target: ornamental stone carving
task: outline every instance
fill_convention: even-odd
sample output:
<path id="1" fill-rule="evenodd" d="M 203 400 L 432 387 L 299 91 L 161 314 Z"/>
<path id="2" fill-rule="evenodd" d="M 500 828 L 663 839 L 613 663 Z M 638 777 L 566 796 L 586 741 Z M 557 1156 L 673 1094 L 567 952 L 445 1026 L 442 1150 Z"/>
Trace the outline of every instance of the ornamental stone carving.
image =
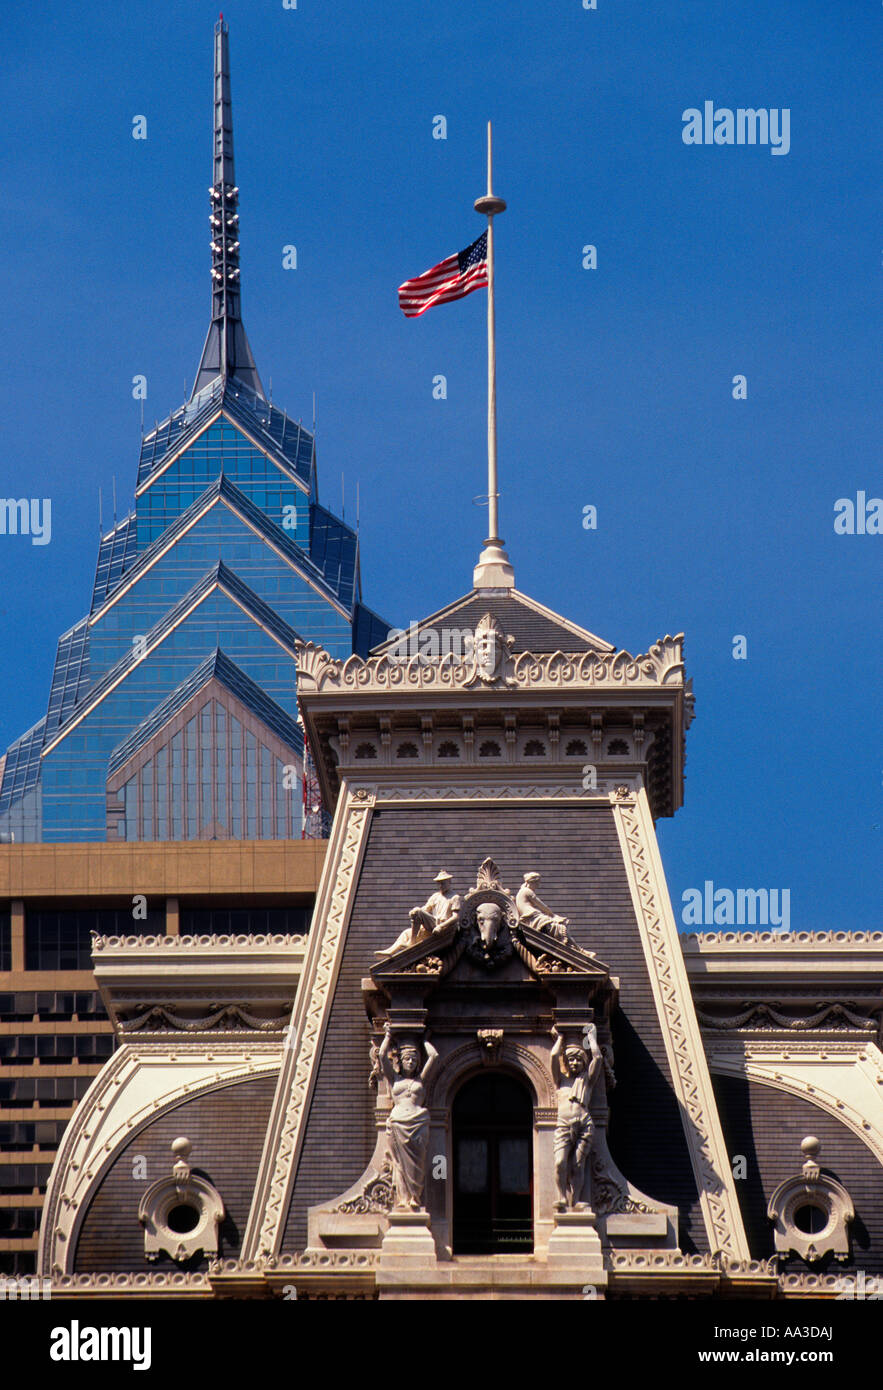
<path id="1" fill-rule="evenodd" d="M 498 1064 L 502 1048 L 504 1033 L 502 1028 L 484 1028 L 478 1029 L 476 1035 L 478 1044 L 481 1051 L 481 1059 L 483 1064 L 492 1066 Z"/>
<path id="2" fill-rule="evenodd" d="M 471 672 L 463 684 L 468 687 L 478 683 L 487 687 L 503 682 L 508 685 L 515 684 L 508 670 L 511 663 L 511 651 L 514 641 L 513 637 L 505 635 L 498 621 L 489 613 L 485 613 L 478 622 L 473 636 L 472 665 Z"/>
<path id="3" fill-rule="evenodd" d="M 364 1184 L 357 1195 L 337 1204 L 333 1211 L 344 1214 L 388 1213 L 391 1211 L 396 1201 L 396 1181 L 392 1159 L 388 1154 L 384 1159 L 380 1172 Z"/>
<path id="4" fill-rule="evenodd" d="M 473 683 L 489 686 L 502 682 L 533 690 L 591 687 L 678 687 L 685 692 L 685 725 L 692 716 L 692 691 L 684 677 L 683 634 L 665 636 L 651 646 L 647 653 L 634 656 L 623 650 L 615 652 L 540 653 L 510 652 L 510 640 L 501 634 L 491 645 L 489 624 L 480 635 L 483 654 L 480 664 L 474 651 L 469 658 L 460 661 L 450 652 L 437 661 L 427 661 L 421 653 L 404 660 L 390 652 L 366 658 L 354 655 L 344 660 L 332 658 L 325 649 L 311 642 L 296 642 L 298 687 L 307 695 L 314 691 L 354 691 L 463 688 Z"/>
<path id="5" fill-rule="evenodd" d="M 814 1263 L 831 1253 L 836 1260 L 845 1261 L 849 1256 L 849 1226 L 855 1215 L 853 1205 L 848 1193 L 838 1181 L 820 1168 L 818 1161 L 820 1142 L 815 1136 L 806 1136 L 800 1146 L 806 1158 L 800 1175 L 787 1179 L 776 1188 L 770 1199 L 767 1215 L 774 1223 L 775 1248 L 780 1258 L 785 1258 L 793 1252 L 809 1263 Z"/>
<path id="6" fill-rule="evenodd" d="M 515 900 L 519 918 L 519 925 L 532 927 L 536 930 L 548 932 L 557 939 L 566 942 L 568 939 L 567 928 L 570 919 L 556 914 L 540 899 L 537 889 L 541 877 L 539 873 L 532 871 L 524 874 L 523 882 L 516 895 Z"/>
<path id="7" fill-rule="evenodd" d="M 177 1263 L 181 1263 L 200 1253 L 211 1259 L 218 1256 L 218 1228 L 224 1216 L 224 1204 L 216 1188 L 204 1178 L 193 1173 L 188 1162 L 192 1148 L 190 1140 L 183 1136 L 174 1140 L 171 1147 L 176 1159 L 170 1176 L 160 1179 L 148 1188 L 139 1204 L 138 1219 L 144 1228 L 145 1257 L 153 1263 L 164 1253 Z"/>
<path id="8" fill-rule="evenodd" d="M 456 921 L 462 904 L 461 897 L 451 892 L 452 876 L 445 871 L 440 871 L 433 881 L 439 886 L 423 905 L 412 908 L 409 913 L 410 925 L 399 936 L 391 946 L 379 954 L 390 955 L 417 944 L 437 932 L 441 932 Z"/>
<path id="9" fill-rule="evenodd" d="M 603 1061 L 594 1024 L 589 1024 L 584 1030 L 581 1043 L 555 1029 L 556 1040 L 551 1053 L 551 1061 L 558 1088 L 557 1121 L 554 1138 L 555 1173 L 558 1197 L 554 1207 L 557 1212 L 586 1210 L 586 1204 L 581 1201 L 586 1162 L 592 1150 L 595 1126 L 590 1111 L 592 1093 L 603 1070 Z"/>
<path id="10" fill-rule="evenodd" d="M 421 1041 L 416 1037 L 405 1034 L 394 1038 L 388 1021 L 378 1057 L 392 1095 L 393 1107 L 388 1117 L 386 1127 L 395 1185 L 395 1209 L 422 1211 L 426 1171 L 426 1158 L 429 1139 L 430 1115 L 425 1105 L 425 1087 L 439 1056 L 430 1042 L 423 1038 L 422 1046 L 426 1061 L 421 1065 Z"/>
<path id="11" fill-rule="evenodd" d="M 500 872 L 495 862 L 487 857 L 479 867 L 475 887 L 465 896 L 458 920 L 458 929 L 466 938 L 466 954 L 474 962 L 487 969 L 497 968 L 514 953 L 511 932 L 517 925 L 517 911 L 512 895 L 500 884 Z"/>

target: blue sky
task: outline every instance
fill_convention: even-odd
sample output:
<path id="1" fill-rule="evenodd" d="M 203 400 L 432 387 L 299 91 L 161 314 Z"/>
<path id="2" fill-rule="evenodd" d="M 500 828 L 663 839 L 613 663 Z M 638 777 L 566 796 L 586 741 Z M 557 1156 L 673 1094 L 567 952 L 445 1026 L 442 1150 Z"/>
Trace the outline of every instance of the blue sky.
<path id="1" fill-rule="evenodd" d="M 484 189 L 484 123 L 495 122 L 495 185 L 510 206 L 497 228 L 498 401 L 503 531 L 521 589 L 631 652 L 682 629 L 698 707 L 689 738 L 685 808 L 658 828 L 673 900 L 696 885 L 790 889 L 792 929 L 879 929 L 883 817 L 881 536 L 834 535 L 834 504 L 840 497 L 880 496 L 881 151 L 878 58 L 883 8 L 855 0 L 651 5 L 633 0 L 530 0 L 363 2 L 228 0 L 245 321 L 258 366 L 276 401 L 308 424 L 317 392 L 320 497 L 353 518 L 359 483 L 365 602 L 402 627 L 468 590 L 487 516 L 471 499 L 485 490 L 485 294 L 404 320 L 395 286 L 470 242 L 482 228 L 471 203 Z M 0 631 L 6 676 L 0 708 L 0 747 L 44 713 L 57 636 L 87 610 L 97 547 L 99 486 L 108 522 L 114 476 L 121 514 L 131 504 L 140 435 L 131 377 L 148 375 L 147 421 L 178 405 L 192 384 L 209 316 L 208 202 L 213 5 L 95 0 L 87 7 L 6 0 L 2 10 L 5 243 L 0 495 L 52 498 L 52 543 L 0 536 Z M 789 108 L 792 148 L 684 145 L 682 111 L 708 100 L 720 107 Z M 584 244 L 598 246 L 598 270 L 581 268 Z M 147 116 L 147 141 L 131 139 L 133 116 Z M 298 270 L 282 269 L 284 245 L 297 245 Z M 748 400 L 732 400 L 735 374 L 747 376 Z M 582 529 L 585 505 L 598 507 L 598 531 Z M 735 635 L 747 636 L 748 660 L 732 660 Z M 437 114 L 447 117 L 447 140 L 431 138 Z M 432 397 L 435 375 L 447 377 L 447 400 Z"/>

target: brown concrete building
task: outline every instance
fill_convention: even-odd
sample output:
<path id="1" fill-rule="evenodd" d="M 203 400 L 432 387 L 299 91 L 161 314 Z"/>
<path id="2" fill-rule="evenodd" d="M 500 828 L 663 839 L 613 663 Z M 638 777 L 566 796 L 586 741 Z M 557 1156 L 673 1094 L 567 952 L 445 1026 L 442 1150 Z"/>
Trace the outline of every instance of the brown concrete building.
<path id="1" fill-rule="evenodd" d="M 306 929 L 326 848 L 323 841 L 102 845 L 0 845 L 0 1275 L 29 1275 L 35 1271 L 40 1217 L 47 1182 L 60 1140 L 77 1104 L 114 1049 L 114 1030 L 95 981 L 91 953 L 93 935 L 177 939 L 181 932 L 204 939 L 246 934 L 290 935 Z"/>

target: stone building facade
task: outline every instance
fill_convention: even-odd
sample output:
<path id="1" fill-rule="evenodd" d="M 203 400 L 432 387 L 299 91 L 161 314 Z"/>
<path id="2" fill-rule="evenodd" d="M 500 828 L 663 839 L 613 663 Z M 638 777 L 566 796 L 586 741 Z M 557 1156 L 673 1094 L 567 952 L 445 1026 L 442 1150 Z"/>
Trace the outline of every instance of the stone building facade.
<path id="1" fill-rule="evenodd" d="M 681 805 L 685 739 L 694 708 L 680 637 L 665 637 L 634 658 L 502 582 L 487 586 L 480 566 L 471 592 L 418 625 L 415 649 L 394 636 L 364 657 L 339 658 L 308 642 L 298 645 L 298 693 L 326 804 L 336 808 L 310 930 L 300 938 L 209 941 L 109 938 L 96 942 L 94 971 L 121 1044 L 77 1108 L 51 1175 L 38 1269 L 61 1296 L 442 1298 L 843 1297 L 883 1276 L 883 1052 L 883 934 L 725 933 L 678 937 L 653 825 Z"/>

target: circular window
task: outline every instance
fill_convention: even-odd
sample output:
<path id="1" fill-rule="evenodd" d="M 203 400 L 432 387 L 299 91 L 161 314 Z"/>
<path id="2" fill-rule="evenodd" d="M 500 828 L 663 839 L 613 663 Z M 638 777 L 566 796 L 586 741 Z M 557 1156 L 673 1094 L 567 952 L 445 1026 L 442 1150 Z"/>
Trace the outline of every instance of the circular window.
<path id="1" fill-rule="evenodd" d="M 824 1230 L 828 1223 L 828 1213 L 826 1209 L 814 1204 L 806 1203 L 795 1209 L 792 1220 L 798 1230 L 807 1235 L 818 1235 Z"/>
<path id="2" fill-rule="evenodd" d="M 186 1204 L 177 1204 L 169 1211 L 166 1221 L 168 1228 L 177 1234 L 187 1234 L 193 1231 L 199 1223 L 201 1214 L 197 1208 Z"/>

